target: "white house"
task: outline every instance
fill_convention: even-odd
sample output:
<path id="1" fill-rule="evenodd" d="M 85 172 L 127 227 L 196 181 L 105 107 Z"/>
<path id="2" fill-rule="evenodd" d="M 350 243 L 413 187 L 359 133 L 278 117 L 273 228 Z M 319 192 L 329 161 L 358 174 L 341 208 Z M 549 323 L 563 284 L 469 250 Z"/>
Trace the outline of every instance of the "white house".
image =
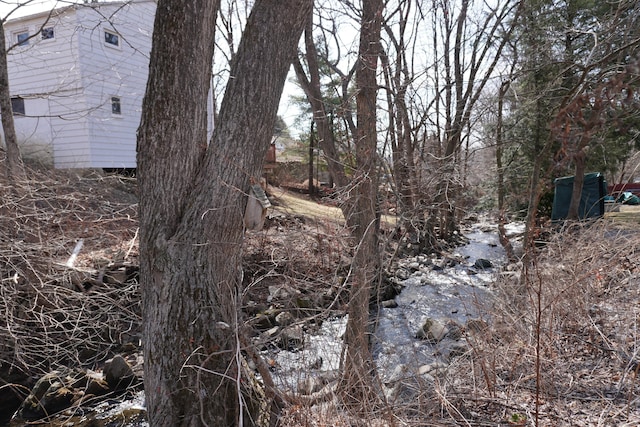
<path id="1" fill-rule="evenodd" d="M 140 122 L 141 107 L 146 85 L 156 3 L 152 0 L 130 0 L 126 1 L 82 3 L 7 21 L 4 26 L 7 43 L 10 87 L 16 128 L 22 152 L 48 157 L 57 168 L 134 168 L 136 164 L 136 131 Z"/>

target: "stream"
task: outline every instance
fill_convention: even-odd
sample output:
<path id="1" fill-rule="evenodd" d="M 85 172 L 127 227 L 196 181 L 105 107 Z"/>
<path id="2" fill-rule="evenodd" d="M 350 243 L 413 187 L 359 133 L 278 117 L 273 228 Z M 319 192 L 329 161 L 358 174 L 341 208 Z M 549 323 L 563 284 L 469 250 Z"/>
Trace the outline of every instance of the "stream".
<path id="1" fill-rule="evenodd" d="M 402 281 L 403 290 L 395 299 L 396 307 L 379 309 L 373 349 L 373 355 L 383 382 L 392 382 L 399 371 L 417 371 L 421 366 L 445 362 L 458 348 L 459 342 L 453 330 L 462 328 L 470 321 L 488 321 L 485 317 L 492 299 L 491 285 L 494 281 L 497 268 L 506 262 L 505 251 L 499 243 L 496 226 L 482 223 L 474 226 L 465 234 L 468 243 L 455 249 L 450 257 L 457 261 L 448 266 L 435 267 L 437 260 L 424 256 L 413 257 L 401 261 L 400 265 L 411 275 Z M 283 351 L 271 352 L 267 355 L 276 367 L 274 377 L 278 384 L 293 391 L 299 390 L 302 380 L 337 372 L 342 348 L 342 339 L 347 321 L 346 316 L 325 321 L 317 334 L 306 336 L 304 349 L 296 352 Z M 417 337 L 418 332 L 427 319 L 432 319 L 447 327 L 452 337 L 446 336 L 435 343 Z M 523 225 L 514 224 L 507 227 L 507 235 L 513 235 L 522 232 Z M 479 268 L 473 265 L 480 259 L 489 261 L 495 268 Z"/>

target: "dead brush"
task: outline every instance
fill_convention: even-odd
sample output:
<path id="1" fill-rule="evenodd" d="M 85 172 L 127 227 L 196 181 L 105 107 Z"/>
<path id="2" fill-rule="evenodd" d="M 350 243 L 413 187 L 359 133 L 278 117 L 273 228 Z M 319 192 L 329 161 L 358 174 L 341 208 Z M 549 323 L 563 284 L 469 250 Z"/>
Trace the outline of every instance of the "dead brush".
<path id="1" fill-rule="evenodd" d="M 602 220 L 586 224 L 576 224 L 555 234 L 536 255 L 532 264 L 522 268 L 518 276 L 504 275 L 496 281 L 496 298 L 493 311 L 490 315 L 492 326 L 480 335 L 469 337 L 474 356 L 457 366 L 459 382 L 453 394 L 465 396 L 478 414 L 495 422 L 503 422 L 514 414 L 522 414 L 534 425 L 637 425 L 640 421 L 640 387 L 634 375 L 638 356 L 638 320 L 640 313 L 640 281 L 637 276 L 640 265 L 640 234 L 634 227 L 612 224 Z"/>
<path id="2" fill-rule="evenodd" d="M 109 263 L 135 260 L 137 255 L 135 186 L 122 178 L 105 176 L 84 171 L 54 171 L 32 168 L 28 170 L 29 179 L 16 192 L 4 178 L 0 178 L 0 189 L 3 195 L 0 207 L 0 311 L 3 315 L 0 324 L 0 362 L 4 369 L 28 370 L 32 376 L 42 374 L 59 365 L 92 366 L 106 359 L 118 346 L 138 339 L 140 320 L 138 282 L 97 281 L 97 271 Z M 72 265 L 66 265 L 76 242 L 84 238 L 84 248 Z M 91 284 L 85 288 L 81 285 L 85 282 Z"/>

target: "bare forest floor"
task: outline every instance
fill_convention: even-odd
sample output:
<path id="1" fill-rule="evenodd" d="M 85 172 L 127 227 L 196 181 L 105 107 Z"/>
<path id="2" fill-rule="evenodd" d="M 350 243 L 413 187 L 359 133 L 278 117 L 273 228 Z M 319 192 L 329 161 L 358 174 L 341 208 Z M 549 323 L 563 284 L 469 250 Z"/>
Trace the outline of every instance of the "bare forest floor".
<path id="1" fill-rule="evenodd" d="M 606 220 L 568 228 L 552 235 L 529 266 L 512 265 L 495 275 L 495 304 L 485 317 L 488 327 L 465 332 L 470 351 L 456 359 L 429 381 L 419 381 L 412 401 L 388 402 L 391 409 L 383 415 L 351 417 L 330 401 L 311 407 L 304 401 L 285 409 L 281 424 L 291 426 L 409 425 L 414 426 L 487 426 L 528 425 L 551 426 L 640 426 L 640 235 L 636 225 Z M 0 394 L 0 406 L 29 390 L 37 378 L 62 365 L 98 369 L 112 355 L 139 355 L 140 309 L 137 279 L 137 191 L 134 179 L 88 171 L 53 171 L 31 167 L 28 181 L 15 188 L 0 176 L 0 392 L 10 390 L 12 395 Z M 245 245 L 245 315 L 251 325 L 257 316 L 275 306 L 295 310 L 296 316 L 323 318 L 343 314 L 349 297 L 342 284 L 349 269 L 352 248 L 339 209 L 276 189 L 270 189 L 273 205 L 263 231 L 247 234 Z M 79 241 L 83 243 L 74 261 L 71 256 Z"/>

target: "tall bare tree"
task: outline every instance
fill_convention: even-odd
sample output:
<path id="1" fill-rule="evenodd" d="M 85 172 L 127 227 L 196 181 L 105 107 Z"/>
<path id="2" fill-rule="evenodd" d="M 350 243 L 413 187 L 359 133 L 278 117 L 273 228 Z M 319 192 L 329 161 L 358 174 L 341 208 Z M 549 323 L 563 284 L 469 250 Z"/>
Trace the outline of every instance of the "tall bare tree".
<path id="1" fill-rule="evenodd" d="M 417 89 L 414 85 L 417 79 L 415 68 L 421 57 L 416 55 L 415 45 L 420 33 L 419 28 L 425 23 L 423 17 L 418 12 L 413 2 L 404 0 L 396 3 L 395 9 L 388 11 L 383 26 L 386 41 L 384 51 L 380 54 L 384 76 L 384 86 L 387 103 L 388 127 L 387 135 L 393 167 L 393 181 L 395 185 L 398 220 L 397 226 L 410 237 L 407 241 L 417 250 L 432 248 L 433 241 L 420 235 L 421 223 L 420 216 L 416 210 L 423 194 L 419 194 L 417 158 L 421 140 L 420 134 L 425 132 L 424 128 L 429 114 L 429 106 L 412 104 L 416 96 Z"/>
<path id="2" fill-rule="evenodd" d="M 376 405 L 380 402 L 373 378 L 375 378 L 375 366 L 370 353 L 369 306 L 372 292 L 379 281 L 378 214 L 377 199 L 377 134 L 376 130 L 377 72 L 378 59 L 380 54 L 380 35 L 384 3 L 380 0 L 363 0 L 362 5 L 359 56 L 356 74 L 357 96 L 356 170 L 352 185 L 354 195 L 350 203 L 351 212 L 347 213 L 346 218 L 356 242 L 356 246 L 352 267 L 351 292 L 348 312 L 349 316 L 344 339 L 345 346 L 342 369 L 341 386 L 346 404 L 362 407 L 368 404 Z"/>
<path id="3" fill-rule="evenodd" d="M 138 138 L 138 165 L 140 192 L 140 225 L 141 281 L 144 323 L 145 385 L 151 426 L 220 426 L 251 425 L 257 421 L 243 416 L 243 389 L 248 382 L 243 379 L 237 303 L 241 293 L 241 245 L 243 234 L 243 215 L 251 179 L 261 176 L 261 167 L 273 130 L 278 105 L 287 73 L 303 28 L 312 7 L 312 0 L 256 0 L 249 17 L 231 67 L 231 74 L 211 143 L 206 140 L 206 100 L 211 74 L 215 18 L 219 2 L 211 0 L 159 0 L 156 14 L 149 77 Z"/>

